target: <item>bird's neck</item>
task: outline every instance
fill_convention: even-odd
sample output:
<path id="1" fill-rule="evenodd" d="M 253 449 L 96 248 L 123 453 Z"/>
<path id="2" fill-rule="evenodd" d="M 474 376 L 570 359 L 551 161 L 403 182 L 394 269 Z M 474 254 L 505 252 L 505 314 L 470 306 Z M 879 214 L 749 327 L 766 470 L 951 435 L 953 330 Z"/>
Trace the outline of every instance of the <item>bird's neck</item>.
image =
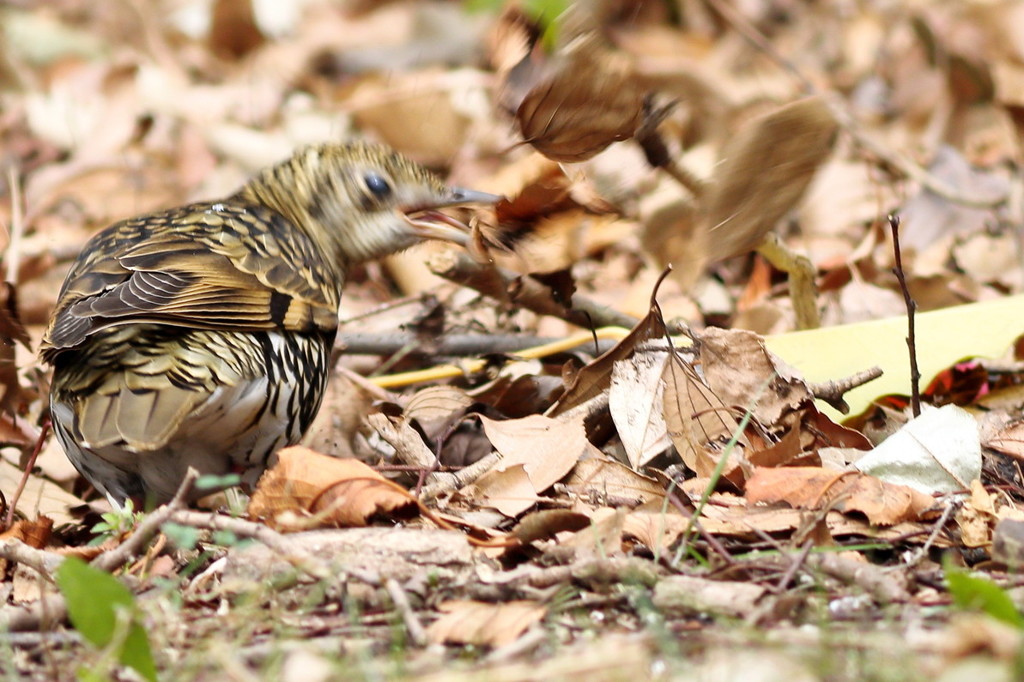
<path id="1" fill-rule="evenodd" d="M 338 281 L 342 281 L 353 260 L 344 247 L 335 237 L 340 232 L 344 231 L 344 226 L 332 224 L 333 212 L 325 212 L 322 207 L 323 191 L 311 177 L 293 164 L 285 163 L 264 171 L 253 178 L 239 191 L 238 195 L 243 201 L 252 202 L 266 207 L 278 213 L 312 242 L 325 257 L 325 265 L 335 273 Z"/>

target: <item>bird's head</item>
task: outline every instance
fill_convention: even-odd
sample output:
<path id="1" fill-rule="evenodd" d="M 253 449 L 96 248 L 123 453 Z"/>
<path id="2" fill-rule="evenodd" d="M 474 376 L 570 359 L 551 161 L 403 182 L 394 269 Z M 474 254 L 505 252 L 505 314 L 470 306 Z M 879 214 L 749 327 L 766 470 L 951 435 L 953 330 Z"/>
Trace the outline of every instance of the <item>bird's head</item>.
<path id="1" fill-rule="evenodd" d="M 366 143 L 313 145 L 298 151 L 292 158 L 259 174 L 242 190 L 243 194 L 279 212 L 335 256 L 342 267 L 397 252 L 424 240 L 436 239 L 465 244 L 470 236 L 468 227 L 438 210 L 445 207 L 476 203 L 494 203 L 499 196 L 447 186 L 435 175 L 416 163 L 385 147 Z"/>

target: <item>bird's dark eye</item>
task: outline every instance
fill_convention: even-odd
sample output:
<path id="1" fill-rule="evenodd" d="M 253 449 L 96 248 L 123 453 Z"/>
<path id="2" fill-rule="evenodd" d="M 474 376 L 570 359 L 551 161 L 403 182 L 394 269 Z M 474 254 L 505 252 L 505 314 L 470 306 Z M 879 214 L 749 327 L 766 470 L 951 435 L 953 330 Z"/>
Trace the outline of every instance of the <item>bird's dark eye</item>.
<path id="1" fill-rule="evenodd" d="M 372 171 L 364 174 L 364 181 L 367 188 L 372 195 L 379 199 L 386 199 L 391 195 L 392 187 L 384 177 L 377 173 Z"/>

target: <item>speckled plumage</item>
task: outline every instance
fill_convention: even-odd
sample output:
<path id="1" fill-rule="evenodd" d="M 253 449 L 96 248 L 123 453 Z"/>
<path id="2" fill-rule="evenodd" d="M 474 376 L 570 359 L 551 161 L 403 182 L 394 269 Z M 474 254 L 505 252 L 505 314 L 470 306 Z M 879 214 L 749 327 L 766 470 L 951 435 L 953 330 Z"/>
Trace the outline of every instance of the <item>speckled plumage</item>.
<path id="1" fill-rule="evenodd" d="M 235 194 L 220 201 L 196 203 L 119 222 L 93 236 L 68 274 L 44 340 L 40 356 L 54 366 L 50 406 L 55 432 L 77 470 L 117 503 L 128 497 L 163 502 L 174 494 L 190 464 L 202 473 L 241 472 L 246 483 L 254 482 L 275 450 L 299 440 L 317 412 L 327 380 L 329 352 L 336 332 L 338 308 L 347 270 L 351 265 L 398 251 L 428 237 L 461 241 L 463 233 L 431 208 L 491 199 L 486 195 L 449 188 L 421 167 L 383 147 L 358 144 L 307 147 L 285 162 L 261 172 Z"/>

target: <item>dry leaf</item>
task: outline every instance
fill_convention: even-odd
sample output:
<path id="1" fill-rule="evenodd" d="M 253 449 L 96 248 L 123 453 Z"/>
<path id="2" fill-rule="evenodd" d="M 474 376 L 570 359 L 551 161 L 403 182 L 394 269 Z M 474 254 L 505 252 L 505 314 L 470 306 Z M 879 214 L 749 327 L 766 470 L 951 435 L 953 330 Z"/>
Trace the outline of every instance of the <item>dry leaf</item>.
<path id="1" fill-rule="evenodd" d="M 816 170 L 828 157 L 838 127 L 824 102 L 817 96 L 788 104 L 745 125 L 725 147 L 706 197 L 707 228 L 711 234 L 708 258 L 713 261 L 744 253 L 755 248 L 784 215 L 795 207 L 810 183 Z"/>
<path id="2" fill-rule="evenodd" d="M 253 11 L 252 0 L 216 0 L 211 10 L 211 23 L 208 40 L 211 49 L 218 55 L 231 58 L 238 58 L 257 48 L 265 41 L 256 21 Z"/>
<path id="3" fill-rule="evenodd" d="M 691 519 L 684 517 L 675 508 L 670 507 L 662 511 L 638 510 L 629 513 L 625 518 L 622 528 L 624 534 L 634 537 L 657 555 L 665 556 L 674 546 L 679 537 L 690 527 Z"/>
<path id="4" fill-rule="evenodd" d="M 644 318 L 632 329 L 630 333 L 612 348 L 588 364 L 576 374 L 563 395 L 546 413 L 550 416 L 556 416 L 582 404 L 599 395 L 609 387 L 615 362 L 630 356 L 641 343 L 649 339 L 664 336 L 667 330 L 657 307 L 652 307 Z"/>
<path id="5" fill-rule="evenodd" d="M 50 517 L 57 526 L 76 522 L 75 518 L 68 512 L 69 508 L 83 504 L 81 499 L 67 492 L 57 485 L 34 474 L 30 474 L 23 492 L 18 502 L 17 510 L 27 518 Z M 23 475 L 22 470 L 0 457 L 0 490 L 7 492 L 16 490 Z"/>
<path id="6" fill-rule="evenodd" d="M 594 447 L 586 439 L 582 418 L 565 423 L 539 414 L 520 419 L 497 421 L 481 416 L 485 432 L 494 447 L 503 457 L 498 464 L 463 492 L 480 496 L 482 504 L 494 507 L 507 516 L 516 516 L 536 503 L 539 495 L 565 476 L 585 452 Z"/>
<path id="7" fill-rule="evenodd" d="M 907 486 L 890 484 L 859 472 L 841 472 L 815 467 L 773 468 L 758 468 L 746 483 L 746 498 L 750 503 L 769 502 L 784 502 L 800 509 L 825 509 L 832 508 L 845 512 L 857 511 L 866 515 L 871 524 L 889 526 L 900 522 L 920 520 L 935 504 L 934 499 Z"/>
<path id="8" fill-rule="evenodd" d="M 570 36 L 549 63 L 538 63 L 530 53 L 515 67 L 508 72 L 499 97 L 506 107 L 516 112 L 516 120 L 524 140 L 550 159 L 563 162 L 580 162 L 592 157 L 614 142 L 628 139 L 635 134 L 642 120 L 644 95 L 630 60 L 624 55 L 612 52 L 602 41 L 595 29 L 589 27 L 573 32 L 563 20 L 563 31 Z M 516 102 L 523 91 L 527 91 L 521 102 Z"/>
<path id="9" fill-rule="evenodd" d="M 580 513 L 562 509 L 549 509 L 526 514 L 511 530 L 510 535 L 525 544 L 538 540 L 552 538 L 557 534 L 564 531 L 578 531 L 590 525 L 591 521 L 590 517 Z"/>
<path id="10" fill-rule="evenodd" d="M 417 502 L 405 489 L 388 480 L 358 460 L 333 458 L 300 446 L 294 446 L 278 451 L 278 463 L 262 476 L 246 511 L 251 518 L 264 520 L 267 524 L 280 530 L 300 530 L 321 526 L 354 527 L 367 525 L 372 517 L 379 515 L 406 518 L 417 511 Z"/>
<path id="11" fill-rule="evenodd" d="M 733 415 L 730 407 L 724 404 L 696 373 L 691 365 L 675 355 L 671 355 L 664 372 L 664 416 L 670 437 L 684 463 L 702 477 L 710 477 L 730 440 L 736 433 L 737 441 L 728 454 L 729 460 L 723 471 L 723 476 L 740 487 L 746 476 L 743 470 L 746 465 L 742 452 L 750 447 L 750 443 L 739 427 L 739 420 Z"/>
<path id="12" fill-rule="evenodd" d="M 630 503 L 636 507 L 653 501 L 660 503 L 664 498 L 664 488 L 657 480 L 643 475 L 619 462 L 605 456 L 582 459 L 576 465 L 564 484 L 568 490 L 596 503 L 610 505 L 609 498 L 618 498 L 619 504 Z"/>
<path id="13" fill-rule="evenodd" d="M 613 364 L 609 397 L 609 410 L 629 462 L 635 469 L 639 469 L 671 445 L 663 411 L 664 394 L 663 371 L 669 356 L 669 352 L 638 351 L 631 356 Z"/>
<path id="14" fill-rule="evenodd" d="M 752 410 L 761 423 L 775 424 L 782 415 L 812 401 L 811 392 L 797 371 L 765 348 L 763 337 L 745 330 L 728 330 L 711 327 L 700 333 L 698 347 L 706 383 L 724 403 L 746 410 Z"/>
<path id="15" fill-rule="evenodd" d="M 443 615 L 428 628 L 427 634 L 434 643 L 467 644 L 479 646 L 500 647 L 514 642 L 531 626 L 543 619 L 548 607 L 529 601 L 513 601 L 497 604 L 475 601 L 447 601 L 438 606 Z"/>

